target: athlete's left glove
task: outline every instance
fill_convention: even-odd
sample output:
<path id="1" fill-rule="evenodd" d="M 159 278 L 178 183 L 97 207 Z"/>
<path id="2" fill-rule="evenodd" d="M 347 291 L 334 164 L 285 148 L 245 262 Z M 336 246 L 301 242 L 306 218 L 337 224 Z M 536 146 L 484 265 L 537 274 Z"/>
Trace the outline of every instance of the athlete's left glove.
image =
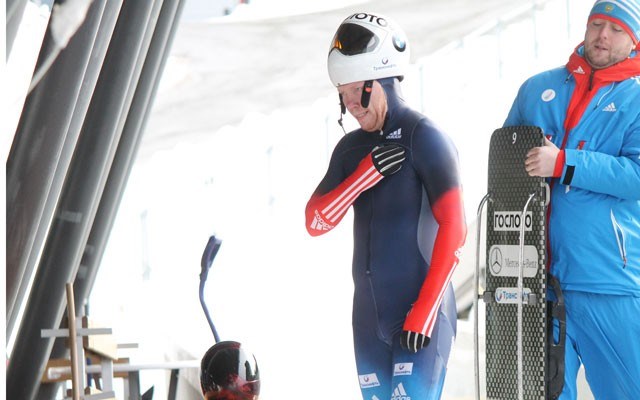
<path id="1" fill-rule="evenodd" d="M 416 353 L 421 349 L 427 347 L 430 341 L 430 338 L 420 333 L 409 331 L 403 330 L 400 337 L 401 347 L 411 352 Z"/>

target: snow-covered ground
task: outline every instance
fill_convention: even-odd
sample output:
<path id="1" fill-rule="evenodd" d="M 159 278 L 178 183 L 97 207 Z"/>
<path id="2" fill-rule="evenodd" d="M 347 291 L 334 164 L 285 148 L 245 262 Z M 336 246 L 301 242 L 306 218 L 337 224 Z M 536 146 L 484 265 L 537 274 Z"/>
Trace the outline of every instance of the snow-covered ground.
<path id="1" fill-rule="evenodd" d="M 335 94 L 319 97 L 312 104 L 290 105 L 269 113 L 248 113 L 242 122 L 156 152 L 135 164 L 91 299 L 91 315 L 112 327 L 122 342 L 138 342 L 142 347 L 131 356 L 135 363 L 168 359 L 199 359 L 213 341 L 198 299 L 200 257 L 209 236 L 216 233 L 223 244 L 210 272 L 206 290 L 206 301 L 222 338 L 241 341 L 256 353 L 263 382 L 261 399 L 356 399 L 360 397 L 351 344 L 351 214 L 331 234 L 310 239 L 304 226 L 304 205 L 325 171 L 332 147 L 343 134 L 336 122 L 339 111 Z M 584 2 L 557 0 L 540 5 L 537 12 L 512 24 L 472 34 L 435 53 L 417 60 L 403 84 L 406 99 L 441 125 L 451 135 L 458 146 L 462 165 L 468 221 L 472 223 L 486 184 L 486 160 L 489 134 L 502 124 L 519 84 L 532 73 L 565 63 L 573 47 L 579 43 L 589 7 Z M 457 344 L 452 355 L 443 399 L 473 399 L 472 322 L 460 319 Z M 166 397 L 167 373 L 142 372 L 142 389 L 154 384 L 157 398 Z M 180 59 L 170 59 L 163 81 L 164 88 L 188 72 L 179 68 Z M 459 275 L 468 277 L 475 243 L 468 243 Z M 296 9 L 307 2 L 279 0 L 289 11 L 310 12 Z M 246 6 L 236 17 L 250 18 L 251 6 Z M 197 383 L 197 371 L 184 371 L 189 380 Z M 269 12 L 276 12 L 275 3 L 270 3 Z M 267 0 L 251 2 L 256 8 Z M 323 6 L 344 2 L 323 1 Z M 356 125 L 347 118 L 347 129 Z M 192 398 L 185 391 L 182 399 Z"/>

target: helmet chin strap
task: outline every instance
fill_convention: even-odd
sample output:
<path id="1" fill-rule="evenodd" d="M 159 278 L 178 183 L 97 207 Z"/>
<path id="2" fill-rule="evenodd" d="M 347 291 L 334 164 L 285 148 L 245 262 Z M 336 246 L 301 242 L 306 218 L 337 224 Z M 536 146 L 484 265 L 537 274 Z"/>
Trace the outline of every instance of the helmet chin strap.
<path id="1" fill-rule="evenodd" d="M 363 89 L 361 97 L 361 106 L 366 109 L 369 105 L 372 91 L 373 81 L 374 80 L 368 80 L 364 82 L 364 84 Z"/>
<path id="2" fill-rule="evenodd" d="M 368 108 L 370 101 L 372 90 L 373 84 L 373 80 L 368 80 L 364 82 L 363 89 L 361 97 L 361 106 L 364 108 Z M 346 107 L 344 103 L 343 98 L 341 94 L 339 94 L 340 105 L 341 111 L 340 118 L 338 119 L 338 123 L 346 134 L 344 127 L 342 122 L 343 120 L 342 116 L 346 113 Z"/>
<path id="3" fill-rule="evenodd" d="M 339 93 L 340 107 L 341 111 L 340 116 L 338 120 L 338 123 L 342 129 L 345 135 L 346 135 L 346 132 L 343 125 L 343 116 L 346 112 L 346 107 L 343 100 L 342 94 Z"/>

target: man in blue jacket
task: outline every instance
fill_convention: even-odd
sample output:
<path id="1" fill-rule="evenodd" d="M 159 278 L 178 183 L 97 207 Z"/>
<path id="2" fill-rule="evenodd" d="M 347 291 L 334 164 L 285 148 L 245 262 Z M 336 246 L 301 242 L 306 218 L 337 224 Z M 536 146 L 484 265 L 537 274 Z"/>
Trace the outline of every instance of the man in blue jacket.
<path id="1" fill-rule="evenodd" d="M 567 339 L 565 351 L 565 384 L 560 399 L 576 399 L 576 376 L 582 363 L 591 389 L 596 399 L 640 399 L 640 262 L 640 54 L 640 2 L 636 0 L 598 0 L 589 14 L 584 41 L 575 49 L 566 66 L 541 73 L 529 79 L 522 85 L 504 125 L 533 125 L 541 127 L 547 138 L 545 145 L 530 150 L 524 163 L 529 175 L 549 178 L 552 191 L 548 215 L 548 228 L 550 271 L 559 279 L 564 293 L 567 310 Z"/>

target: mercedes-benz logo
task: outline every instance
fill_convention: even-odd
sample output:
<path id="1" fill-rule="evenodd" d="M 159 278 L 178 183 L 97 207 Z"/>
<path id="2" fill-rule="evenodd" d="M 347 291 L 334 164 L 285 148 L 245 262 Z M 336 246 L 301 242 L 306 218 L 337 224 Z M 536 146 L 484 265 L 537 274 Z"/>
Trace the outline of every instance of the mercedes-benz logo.
<path id="1" fill-rule="evenodd" d="M 501 251 L 499 247 L 495 247 L 491 250 L 489 259 L 490 259 L 489 265 L 492 273 L 495 275 L 497 275 L 501 272 L 503 260 L 503 256 Z"/>

